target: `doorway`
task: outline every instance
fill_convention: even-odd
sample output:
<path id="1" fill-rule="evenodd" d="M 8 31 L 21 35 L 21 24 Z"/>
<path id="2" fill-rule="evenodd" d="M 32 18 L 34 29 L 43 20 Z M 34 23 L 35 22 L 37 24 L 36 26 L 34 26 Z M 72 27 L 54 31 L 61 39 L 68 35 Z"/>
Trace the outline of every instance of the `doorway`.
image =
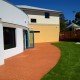
<path id="1" fill-rule="evenodd" d="M 34 31 L 30 31 L 29 36 L 29 45 L 30 43 L 29 47 L 32 48 L 34 47 Z"/>
<path id="2" fill-rule="evenodd" d="M 23 34 L 24 46 L 24 50 L 28 48 L 29 46 L 29 42 L 28 35 L 28 31 L 27 30 L 23 30 Z"/>

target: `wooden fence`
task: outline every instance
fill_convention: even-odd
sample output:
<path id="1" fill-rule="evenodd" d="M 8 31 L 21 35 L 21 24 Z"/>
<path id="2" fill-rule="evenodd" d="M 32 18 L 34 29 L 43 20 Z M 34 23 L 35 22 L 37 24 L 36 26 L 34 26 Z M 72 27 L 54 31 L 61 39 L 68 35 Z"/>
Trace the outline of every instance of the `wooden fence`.
<path id="1" fill-rule="evenodd" d="M 66 31 L 60 32 L 60 41 L 80 41 L 80 30 L 75 30 L 77 31 Z"/>

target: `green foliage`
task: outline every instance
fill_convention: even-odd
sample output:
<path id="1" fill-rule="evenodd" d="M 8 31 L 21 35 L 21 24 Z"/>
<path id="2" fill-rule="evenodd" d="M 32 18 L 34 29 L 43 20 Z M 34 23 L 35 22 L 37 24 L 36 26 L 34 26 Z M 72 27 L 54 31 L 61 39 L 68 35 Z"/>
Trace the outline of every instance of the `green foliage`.
<path id="1" fill-rule="evenodd" d="M 79 80 L 80 78 L 80 45 L 76 44 L 73 42 L 58 42 L 60 43 L 56 43 L 52 44 L 55 45 L 61 49 L 61 57 L 57 65 L 48 73 L 40 80 Z"/>
<path id="2" fill-rule="evenodd" d="M 74 23 L 78 25 L 80 25 L 80 12 L 77 12 L 75 15 L 75 20 L 71 21 Z"/>
<path id="3" fill-rule="evenodd" d="M 77 12 L 75 15 L 75 19 L 80 19 L 80 12 Z"/>
<path id="4" fill-rule="evenodd" d="M 66 27 L 66 25 L 65 20 L 61 20 L 60 23 L 60 31 L 63 31 Z"/>
<path id="5" fill-rule="evenodd" d="M 61 14 L 60 17 L 60 31 L 66 30 L 65 29 L 67 25 L 66 21 L 67 23 L 67 20 L 65 20 L 64 14 Z"/>

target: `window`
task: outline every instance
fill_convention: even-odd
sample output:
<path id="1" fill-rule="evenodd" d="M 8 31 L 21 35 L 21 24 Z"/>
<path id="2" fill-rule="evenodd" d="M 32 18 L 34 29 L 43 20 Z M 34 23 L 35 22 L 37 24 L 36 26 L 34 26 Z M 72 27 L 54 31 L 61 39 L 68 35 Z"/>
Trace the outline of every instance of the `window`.
<path id="1" fill-rule="evenodd" d="M 4 50 L 7 49 L 13 48 L 16 47 L 15 36 L 15 28 L 13 28 L 3 27 L 3 31 L 4 39 Z"/>
<path id="2" fill-rule="evenodd" d="M 45 18 L 49 18 L 50 16 L 51 15 L 47 12 L 45 12 Z"/>
<path id="3" fill-rule="evenodd" d="M 36 19 L 31 19 L 32 24 L 33 23 L 36 23 Z"/>

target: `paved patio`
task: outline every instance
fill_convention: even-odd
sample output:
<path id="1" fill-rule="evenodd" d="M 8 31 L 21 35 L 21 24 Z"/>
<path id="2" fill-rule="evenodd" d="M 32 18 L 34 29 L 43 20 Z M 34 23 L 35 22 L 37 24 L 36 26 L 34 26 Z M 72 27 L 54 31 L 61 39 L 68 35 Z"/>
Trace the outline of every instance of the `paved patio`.
<path id="1" fill-rule="evenodd" d="M 35 48 L 25 50 L 23 53 L 10 58 L 5 61 L 5 65 L 1 66 L 0 67 L 0 80 L 39 80 L 48 72 L 56 65 L 59 60 L 60 56 L 60 50 L 56 47 L 52 45 L 49 43 L 39 43 L 41 44 L 37 44 L 36 43 Z"/>

